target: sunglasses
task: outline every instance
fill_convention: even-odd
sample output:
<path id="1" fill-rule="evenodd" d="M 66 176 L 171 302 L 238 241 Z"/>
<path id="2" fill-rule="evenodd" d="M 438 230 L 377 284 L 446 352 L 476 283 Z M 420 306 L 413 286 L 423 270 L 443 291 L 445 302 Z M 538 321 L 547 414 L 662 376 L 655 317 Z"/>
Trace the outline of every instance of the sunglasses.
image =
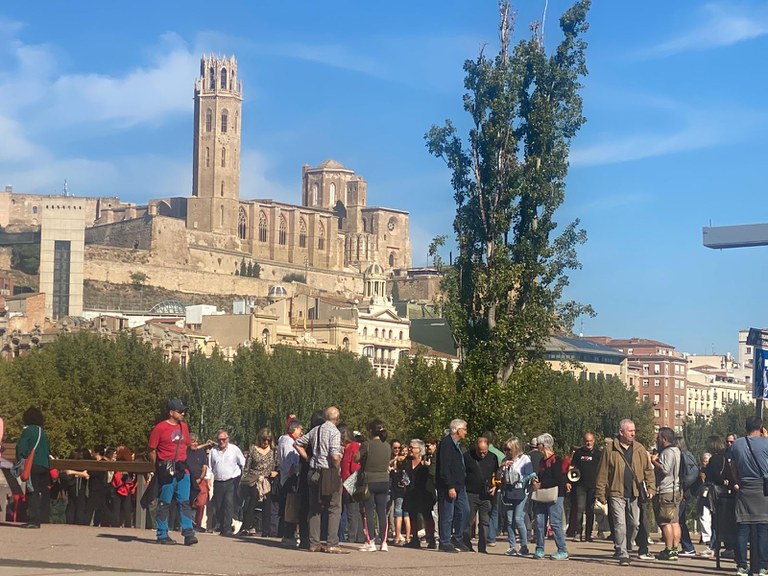
<path id="1" fill-rule="evenodd" d="M 217 441 L 220 442 L 224 442 L 228 441 L 228 438 L 218 438 Z"/>

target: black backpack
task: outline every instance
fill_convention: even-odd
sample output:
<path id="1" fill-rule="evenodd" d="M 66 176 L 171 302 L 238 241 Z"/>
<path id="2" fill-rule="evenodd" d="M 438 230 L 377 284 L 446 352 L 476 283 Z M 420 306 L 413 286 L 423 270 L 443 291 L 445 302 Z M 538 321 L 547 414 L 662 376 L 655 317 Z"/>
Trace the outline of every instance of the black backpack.
<path id="1" fill-rule="evenodd" d="M 695 459 L 691 452 L 686 450 L 681 452 L 680 471 L 679 477 L 681 486 L 684 491 L 690 489 L 696 482 L 699 478 L 699 468 Z"/>

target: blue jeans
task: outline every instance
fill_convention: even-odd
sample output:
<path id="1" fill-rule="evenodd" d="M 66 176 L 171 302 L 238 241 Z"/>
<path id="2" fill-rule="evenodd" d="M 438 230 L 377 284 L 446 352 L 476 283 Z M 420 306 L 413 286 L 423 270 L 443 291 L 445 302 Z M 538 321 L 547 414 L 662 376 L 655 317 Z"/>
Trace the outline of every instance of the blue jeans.
<path id="1" fill-rule="evenodd" d="M 519 529 L 520 541 L 520 545 L 521 549 L 527 549 L 528 535 L 525 520 L 526 511 L 528 500 L 527 496 L 522 500 L 512 504 L 505 505 L 506 510 L 506 514 L 509 546 L 512 548 L 516 547 L 515 532 L 515 528 Z"/>
<path id="2" fill-rule="evenodd" d="M 440 488 L 438 492 L 439 518 L 439 537 L 441 546 L 445 546 L 450 545 L 452 536 L 461 540 L 465 526 L 469 520 L 469 503 L 465 487 L 456 488 L 457 495 L 455 500 L 451 500 L 448 496 L 448 490 L 444 488 Z"/>
<path id="3" fill-rule="evenodd" d="M 499 508 L 503 506 L 501 499 L 500 489 L 496 493 L 492 500 L 492 507 L 490 517 L 489 531 L 487 540 L 489 544 L 496 542 L 498 531 L 499 533 Z"/>
<path id="4" fill-rule="evenodd" d="M 190 481 L 190 476 L 188 472 L 180 477 L 176 475 L 167 483 L 160 485 L 158 491 L 158 502 L 156 514 L 156 532 L 158 540 L 168 537 L 168 523 L 170 503 L 175 495 L 179 509 L 179 515 L 182 533 L 185 536 L 194 534 L 193 525 L 193 513 L 189 503 Z"/>
<path id="5" fill-rule="evenodd" d="M 551 526 L 558 552 L 567 552 L 566 545 L 566 539 L 564 534 L 562 521 L 563 517 L 563 507 L 564 497 L 558 497 L 556 501 L 552 503 L 534 503 L 534 511 L 537 521 L 536 539 L 537 545 L 537 550 L 543 551 L 547 532 L 547 517 Z"/>
<path id="6" fill-rule="evenodd" d="M 735 559 L 738 566 L 748 568 L 747 553 L 747 543 L 750 537 L 750 529 L 754 526 L 756 530 L 757 550 L 752 550 L 750 554 L 758 554 L 758 568 L 763 569 L 768 568 L 768 524 L 764 523 L 760 524 L 748 524 L 742 523 L 737 525 L 737 543 L 735 551 Z"/>
<path id="7" fill-rule="evenodd" d="M 681 533 L 681 537 L 680 542 L 681 550 L 686 552 L 691 551 L 695 551 L 695 548 L 692 542 L 688 527 L 687 528 L 686 513 L 687 503 L 685 498 L 683 498 L 680 504 L 679 511 L 679 522 Z"/>

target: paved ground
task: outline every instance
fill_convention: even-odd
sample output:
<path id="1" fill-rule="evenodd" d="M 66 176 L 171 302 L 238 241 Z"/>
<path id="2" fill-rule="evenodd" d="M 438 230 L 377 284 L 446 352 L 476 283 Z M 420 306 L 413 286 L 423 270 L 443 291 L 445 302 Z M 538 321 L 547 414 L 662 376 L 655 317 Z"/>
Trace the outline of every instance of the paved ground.
<path id="1" fill-rule="evenodd" d="M 364 553 L 357 551 L 357 545 L 348 545 L 351 555 L 331 555 L 287 550 L 277 547 L 277 539 L 247 538 L 224 538 L 217 535 L 202 534 L 198 545 L 188 548 L 183 546 L 161 547 L 154 543 L 154 533 L 144 530 L 48 525 L 39 530 L 24 530 L 12 524 L 0 524 L 0 576 L 114 576 L 118 574 L 145 576 L 161 574 L 214 576 L 223 575 L 244 576 L 318 574 L 349 575 L 408 575 L 470 576 L 481 572 L 489 574 L 508 574 L 519 571 L 537 576 L 605 576 L 623 573 L 646 576 L 688 576 L 696 574 L 717 574 L 714 561 L 697 558 L 682 558 L 676 563 L 634 561 L 630 568 L 621 568 L 609 557 L 613 550 L 609 542 L 567 543 L 573 559 L 563 562 L 505 557 L 506 546 L 501 542 L 486 555 L 466 553 L 447 554 L 434 551 L 403 549 L 392 546 L 388 553 Z M 735 573 L 734 561 L 724 560 L 724 573 Z M 554 552 L 554 542 L 547 543 L 547 553 Z M 660 545 L 654 545 L 651 551 L 660 551 Z"/>

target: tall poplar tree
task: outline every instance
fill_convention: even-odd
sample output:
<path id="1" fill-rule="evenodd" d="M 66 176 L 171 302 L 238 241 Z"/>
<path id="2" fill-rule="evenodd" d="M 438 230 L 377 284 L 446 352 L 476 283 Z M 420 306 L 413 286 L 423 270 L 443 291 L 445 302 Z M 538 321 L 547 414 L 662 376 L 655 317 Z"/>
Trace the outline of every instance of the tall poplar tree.
<path id="1" fill-rule="evenodd" d="M 581 79 L 587 72 L 585 58 L 586 42 L 581 38 L 588 28 L 586 19 L 590 0 L 577 1 L 559 20 L 563 38 L 550 55 L 545 48 L 543 28 L 535 24 L 530 38 L 510 47 L 513 23 L 508 0 L 500 2 L 500 52 L 492 59 L 481 52 L 475 60 L 466 60 L 464 107 L 471 117 L 471 127 L 465 142 L 449 119 L 443 126 L 433 126 L 425 136 L 430 153 L 445 160 L 452 173 L 452 183 L 457 209 L 454 224 L 460 254 L 446 273 L 444 285 L 447 295 L 444 310 L 463 358 L 458 387 L 467 397 L 464 416 L 479 418 L 478 426 L 489 425 L 504 388 L 514 373 L 523 363 L 540 358 L 543 344 L 554 329 L 569 328 L 579 315 L 592 312 L 589 306 L 563 301 L 563 290 L 568 284 L 567 271 L 579 268 L 575 247 L 587 238 L 577 219 L 558 230 L 555 213 L 564 200 L 570 142 L 586 119 L 582 116 Z"/>

